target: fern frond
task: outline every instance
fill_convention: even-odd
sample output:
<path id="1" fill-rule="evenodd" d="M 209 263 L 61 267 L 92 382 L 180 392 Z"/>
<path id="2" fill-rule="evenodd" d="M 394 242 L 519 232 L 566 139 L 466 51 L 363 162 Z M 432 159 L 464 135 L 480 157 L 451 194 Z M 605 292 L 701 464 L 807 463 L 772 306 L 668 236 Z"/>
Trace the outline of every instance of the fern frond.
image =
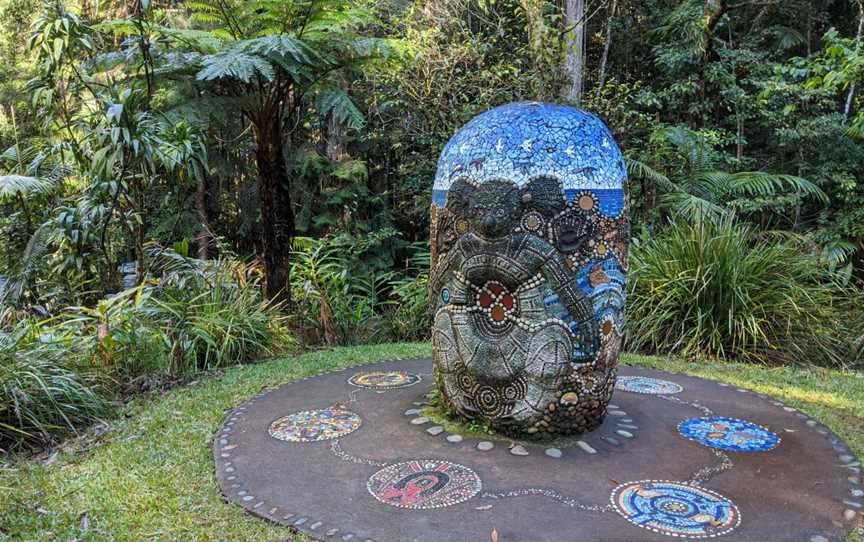
<path id="1" fill-rule="evenodd" d="M 322 117 L 332 113 L 337 122 L 346 127 L 352 129 L 359 129 L 363 127 L 365 120 L 363 115 L 356 106 L 345 91 L 339 88 L 328 88 L 318 93 L 316 103 L 316 108 Z"/>
<path id="2" fill-rule="evenodd" d="M 249 84 L 257 75 L 271 82 L 275 77 L 274 69 L 268 61 L 260 57 L 235 51 L 206 55 L 201 58 L 202 67 L 196 75 L 196 79 L 206 81 L 227 78 L 233 78 Z"/>

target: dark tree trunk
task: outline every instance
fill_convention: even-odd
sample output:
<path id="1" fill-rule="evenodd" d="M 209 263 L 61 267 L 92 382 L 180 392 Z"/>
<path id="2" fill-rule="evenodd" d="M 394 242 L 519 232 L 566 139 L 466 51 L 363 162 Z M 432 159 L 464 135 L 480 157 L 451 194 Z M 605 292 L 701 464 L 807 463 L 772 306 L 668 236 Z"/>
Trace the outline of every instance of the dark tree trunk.
<path id="1" fill-rule="evenodd" d="M 291 244 L 294 233 L 294 216 L 290 195 L 290 179 L 282 151 L 282 128 L 280 120 L 281 115 L 277 114 L 261 114 L 255 121 L 256 151 L 256 160 L 258 171 L 258 179 L 257 183 L 261 216 L 262 242 L 262 254 L 266 277 L 265 294 L 269 299 L 279 302 L 290 303 L 290 256 Z"/>
<path id="2" fill-rule="evenodd" d="M 208 259 L 208 256 L 211 239 L 209 220 L 206 203 L 207 203 L 208 176 L 205 170 L 198 179 L 195 196 L 195 205 L 200 225 L 200 230 L 196 237 L 196 241 L 197 255 L 199 259 L 204 260 Z"/>

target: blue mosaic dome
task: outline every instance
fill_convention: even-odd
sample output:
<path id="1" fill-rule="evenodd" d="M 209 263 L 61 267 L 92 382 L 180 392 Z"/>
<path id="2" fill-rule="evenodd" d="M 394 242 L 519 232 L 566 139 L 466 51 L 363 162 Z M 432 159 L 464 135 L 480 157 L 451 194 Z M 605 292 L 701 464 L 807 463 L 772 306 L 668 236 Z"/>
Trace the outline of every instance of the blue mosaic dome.
<path id="1" fill-rule="evenodd" d="M 622 189 L 627 175 L 622 154 L 614 138 L 604 123 L 597 117 L 583 110 L 568 106 L 536 102 L 520 102 L 499 106 L 475 117 L 450 139 L 439 158 L 433 190 L 433 203 L 441 207 L 445 205 L 449 188 L 457 178 L 467 177 L 476 183 L 498 178 L 509 179 L 521 187 L 537 176 L 552 176 L 561 180 L 567 198 L 571 200 L 581 191 L 590 190 L 597 196 L 600 212 L 610 218 L 617 218 L 623 210 L 624 196 Z"/>

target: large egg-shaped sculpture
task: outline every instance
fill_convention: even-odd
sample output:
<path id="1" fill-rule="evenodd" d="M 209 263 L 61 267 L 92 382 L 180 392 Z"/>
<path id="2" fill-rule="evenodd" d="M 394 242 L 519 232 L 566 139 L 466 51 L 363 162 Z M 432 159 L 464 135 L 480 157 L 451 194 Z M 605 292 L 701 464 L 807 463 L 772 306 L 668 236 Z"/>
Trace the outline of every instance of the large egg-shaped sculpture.
<path id="1" fill-rule="evenodd" d="M 532 102 L 503 105 L 477 116 L 452 137 L 439 158 L 431 210 L 431 261 L 430 296 L 434 317 L 432 336 L 435 377 L 444 405 L 452 411 L 506 433 L 538 437 L 590 431 L 602 423 L 615 382 L 623 326 L 629 231 L 626 167 L 621 153 L 609 129 L 593 114 L 569 106 Z"/>

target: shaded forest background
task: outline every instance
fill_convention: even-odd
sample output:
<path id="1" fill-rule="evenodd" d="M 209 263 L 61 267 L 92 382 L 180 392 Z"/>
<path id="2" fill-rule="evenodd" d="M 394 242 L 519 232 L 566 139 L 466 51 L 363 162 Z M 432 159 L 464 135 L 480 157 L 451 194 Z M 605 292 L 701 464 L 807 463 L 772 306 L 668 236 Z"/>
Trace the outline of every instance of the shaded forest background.
<path id="1" fill-rule="evenodd" d="M 556 101 L 586 108 L 607 121 L 629 161 L 633 229 L 627 338 L 630 349 L 664 354 L 857 367 L 864 355 L 864 144 L 863 54 L 864 2 L 845 0 L 323 0 L 79 1 L 0 0 L 0 367 L 0 433 L 10 440 L 37 439 L 93 418 L 108 398 L 285 348 L 424 338 L 427 333 L 428 212 L 437 157 L 450 136 L 474 115 L 502 103 L 523 100 Z"/>

